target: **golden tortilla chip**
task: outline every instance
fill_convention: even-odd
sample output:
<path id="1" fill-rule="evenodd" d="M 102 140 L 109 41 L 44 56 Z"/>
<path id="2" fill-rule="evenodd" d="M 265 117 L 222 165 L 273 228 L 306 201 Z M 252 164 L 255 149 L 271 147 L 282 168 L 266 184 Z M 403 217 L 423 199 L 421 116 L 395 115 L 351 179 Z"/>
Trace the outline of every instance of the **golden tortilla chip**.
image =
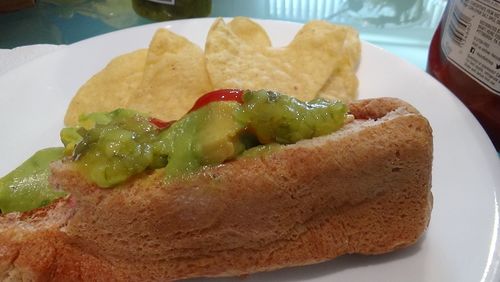
<path id="1" fill-rule="evenodd" d="M 346 36 L 341 60 L 332 73 L 332 74 L 326 83 L 319 92 L 318 96 L 329 99 L 336 100 L 340 100 L 344 102 L 349 102 L 357 99 L 358 81 L 356 74 L 357 66 L 359 65 L 361 52 L 361 44 L 358 33 L 355 29 L 345 26 Z"/>
<path id="2" fill-rule="evenodd" d="M 354 101 L 357 97 L 358 81 L 355 73 L 360 60 L 361 45 L 358 33 L 355 29 L 345 26 L 340 26 L 346 30 L 346 36 L 344 42 L 343 54 L 341 60 L 319 92 L 318 96 L 329 99 L 341 100 L 345 102 Z M 246 43 L 255 47 L 266 48 L 271 46 L 271 42 L 265 30 L 258 24 L 246 17 L 237 17 L 227 24 L 231 30 Z"/>
<path id="3" fill-rule="evenodd" d="M 192 106 L 196 99 L 203 94 L 213 89 L 205 67 L 205 59 L 202 49 L 185 38 L 174 33 L 166 29 L 159 29 L 155 34 L 150 44 L 143 75 L 141 83 L 138 87 L 136 92 L 131 95 L 126 106 L 133 109 L 167 121 L 178 119 L 184 115 Z"/>
<path id="4" fill-rule="evenodd" d="M 292 42 L 286 48 L 257 48 L 246 43 L 240 38 L 224 23 L 222 19 L 218 19 L 211 28 L 208 34 L 205 48 L 207 69 L 214 88 L 268 89 L 281 92 L 303 100 L 309 100 L 315 97 L 327 80 L 340 60 L 345 36 L 345 29 L 339 27 L 323 21 L 313 21 L 306 24 L 297 34 Z"/>
<path id="5" fill-rule="evenodd" d="M 110 61 L 106 67 L 91 78 L 81 87 L 73 98 L 67 110 L 64 121 L 67 126 L 73 126 L 77 124 L 80 115 L 92 112 L 110 111 L 126 105 L 128 98 L 135 90 L 140 83 L 148 49 L 141 49 L 136 51 L 119 56 Z"/>
<path id="6" fill-rule="evenodd" d="M 266 31 L 260 25 L 246 17 L 234 17 L 228 24 L 228 26 L 231 30 L 234 33 L 247 44 L 257 47 L 261 47 L 265 48 L 271 46 L 271 41 Z"/>
<path id="7" fill-rule="evenodd" d="M 338 69 L 334 71 L 330 77 L 327 82 L 319 92 L 317 96 L 331 100 L 339 100 L 346 103 L 355 100 L 357 97 L 358 84 L 358 80 L 355 73 L 348 66 L 343 66 Z"/>
<path id="8" fill-rule="evenodd" d="M 226 25 L 221 19 L 216 20 L 208 34 L 205 55 L 200 48 L 183 37 L 164 29 L 157 30 L 148 49 L 144 49 L 120 56 L 114 59 L 101 71 L 84 84 L 73 99 L 66 114 L 65 123 L 69 126 L 76 124 L 81 114 L 99 111 L 110 111 L 119 107 L 126 107 L 140 111 L 165 120 L 178 119 L 188 111 L 199 96 L 214 89 L 227 88 L 256 89 L 267 89 L 279 91 L 303 100 L 309 100 L 319 96 L 331 99 L 339 99 L 347 102 L 356 98 L 358 82 L 355 73 L 360 57 L 360 42 L 357 32 L 352 28 L 334 25 L 323 21 L 314 21 L 304 25 L 290 44 L 284 48 L 272 48 L 270 40 L 266 32 L 260 25 L 245 17 L 236 17 Z"/>
<path id="9" fill-rule="evenodd" d="M 356 69 L 359 64 L 361 55 L 361 42 L 359 38 L 359 33 L 354 28 L 346 26 L 342 27 L 345 29 L 346 33 L 346 37 L 344 43 L 344 50 L 346 53 L 349 60 L 349 65 L 352 69 Z"/>

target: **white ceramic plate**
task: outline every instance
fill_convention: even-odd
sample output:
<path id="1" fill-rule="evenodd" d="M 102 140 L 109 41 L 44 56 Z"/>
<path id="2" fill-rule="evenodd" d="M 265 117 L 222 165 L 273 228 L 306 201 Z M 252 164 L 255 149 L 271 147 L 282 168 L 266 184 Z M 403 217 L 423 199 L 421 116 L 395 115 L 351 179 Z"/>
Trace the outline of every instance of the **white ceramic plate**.
<path id="1" fill-rule="evenodd" d="M 500 166 L 495 150 L 479 124 L 460 102 L 442 86 L 425 73 L 378 48 L 364 43 L 359 73 L 361 98 L 384 96 L 399 97 L 411 103 L 429 119 L 434 131 L 434 155 L 433 178 L 434 207 L 430 225 L 425 237 L 416 245 L 407 249 L 380 256 L 345 256 L 325 263 L 248 276 L 244 281 L 474 281 L 500 281 L 500 249 L 498 241 L 499 221 Z M 155 30 L 160 27 L 169 28 L 202 46 L 213 19 L 202 19 L 169 22 L 138 27 L 108 34 L 80 42 L 26 64 L 0 77 L 0 175 L 4 175 L 38 149 L 49 146 L 59 146 L 59 131 L 63 125 L 63 117 L 70 99 L 81 85 L 112 58 L 123 53 L 147 46 Z M 274 21 L 259 21 L 269 32 L 275 46 L 286 45 L 300 27 L 299 24 Z M 233 281 L 243 281 L 238 278 Z"/>

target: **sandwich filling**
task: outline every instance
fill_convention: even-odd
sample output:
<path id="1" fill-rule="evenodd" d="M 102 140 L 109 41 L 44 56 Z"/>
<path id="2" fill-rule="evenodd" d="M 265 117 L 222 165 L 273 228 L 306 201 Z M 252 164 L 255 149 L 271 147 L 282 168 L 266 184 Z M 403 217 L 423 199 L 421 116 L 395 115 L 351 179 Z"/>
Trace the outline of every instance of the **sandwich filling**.
<path id="1" fill-rule="evenodd" d="M 347 119 L 347 106 L 341 102 L 318 99 L 306 102 L 271 91 L 218 90 L 207 94 L 198 100 L 191 111 L 177 121 L 165 122 L 129 109 L 118 109 L 108 113 L 92 113 L 81 117 L 78 126 L 65 128 L 61 131 L 61 139 L 64 146 L 64 158 L 72 162 L 90 181 L 103 188 L 113 187 L 142 172 L 157 169 L 165 169 L 166 182 L 179 177 L 188 176 L 205 166 L 221 164 L 242 156 L 253 156 L 278 149 L 283 145 L 296 143 L 301 140 L 329 134 L 341 128 Z M 30 210 L 48 204 L 63 193 L 52 194 L 45 175 L 44 184 L 36 183 L 27 190 L 17 183 L 27 183 L 42 171 L 47 176 L 49 163 L 62 157 L 58 155 L 43 162 L 36 161 L 40 154 L 36 153 L 28 162 L 42 163 L 44 167 L 30 172 L 21 166 L 13 172 L 20 170 L 25 171 L 20 180 L 16 182 L 7 176 L 0 180 L 0 208 L 2 212 Z M 32 197 L 33 193 L 40 194 L 34 186 L 43 187 L 49 197 Z M 17 206 L 16 202 L 28 202 Z"/>

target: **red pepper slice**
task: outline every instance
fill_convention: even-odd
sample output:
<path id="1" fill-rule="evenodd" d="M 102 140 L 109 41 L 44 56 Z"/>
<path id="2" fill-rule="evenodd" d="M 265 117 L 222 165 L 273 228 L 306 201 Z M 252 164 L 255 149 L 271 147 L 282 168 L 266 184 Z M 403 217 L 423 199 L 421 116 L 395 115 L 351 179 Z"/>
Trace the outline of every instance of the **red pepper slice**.
<path id="1" fill-rule="evenodd" d="M 235 101 L 243 104 L 243 90 L 235 89 L 219 89 L 205 94 L 199 98 L 197 100 L 194 105 L 189 111 L 190 112 L 194 111 L 212 102 L 223 101 Z"/>
<path id="2" fill-rule="evenodd" d="M 243 104 L 243 90 L 235 89 L 219 89 L 205 94 L 199 98 L 197 100 L 189 111 L 188 113 L 196 110 L 212 102 L 223 101 L 235 101 Z M 161 130 L 169 128 L 176 120 L 169 121 L 167 122 L 157 118 L 150 118 L 149 122 Z"/>
<path id="3" fill-rule="evenodd" d="M 155 118 L 151 118 L 150 117 L 149 122 L 155 126 L 159 129 L 162 130 L 170 127 L 175 121 L 176 120 L 169 121 L 167 122 L 160 119 Z"/>

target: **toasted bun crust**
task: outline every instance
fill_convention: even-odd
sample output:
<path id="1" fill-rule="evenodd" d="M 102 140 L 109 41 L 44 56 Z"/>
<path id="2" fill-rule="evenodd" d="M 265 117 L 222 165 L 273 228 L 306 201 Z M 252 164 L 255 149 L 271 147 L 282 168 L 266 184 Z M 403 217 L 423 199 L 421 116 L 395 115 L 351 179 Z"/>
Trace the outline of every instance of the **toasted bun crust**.
<path id="1" fill-rule="evenodd" d="M 350 105 L 350 111 L 357 119 L 333 134 L 289 145 L 278 151 L 254 158 L 243 158 L 213 167 L 208 167 L 191 177 L 166 184 L 161 170 L 139 176 L 123 185 L 110 189 L 101 189 L 85 180 L 70 163 L 54 163 L 51 181 L 55 186 L 70 191 L 71 197 L 45 208 L 51 212 L 45 214 L 3 215 L 0 220 L 0 278 L 43 280 L 48 279 L 65 281 L 84 280 L 122 280 L 130 281 L 173 280 L 194 277 L 239 275 L 319 262 L 349 253 L 380 254 L 413 244 L 421 237 L 428 224 L 432 207 L 431 180 L 432 156 L 432 132 L 427 120 L 408 104 L 398 99 L 383 98 L 358 101 Z M 33 220 L 46 223 L 30 228 L 24 226 Z"/>

